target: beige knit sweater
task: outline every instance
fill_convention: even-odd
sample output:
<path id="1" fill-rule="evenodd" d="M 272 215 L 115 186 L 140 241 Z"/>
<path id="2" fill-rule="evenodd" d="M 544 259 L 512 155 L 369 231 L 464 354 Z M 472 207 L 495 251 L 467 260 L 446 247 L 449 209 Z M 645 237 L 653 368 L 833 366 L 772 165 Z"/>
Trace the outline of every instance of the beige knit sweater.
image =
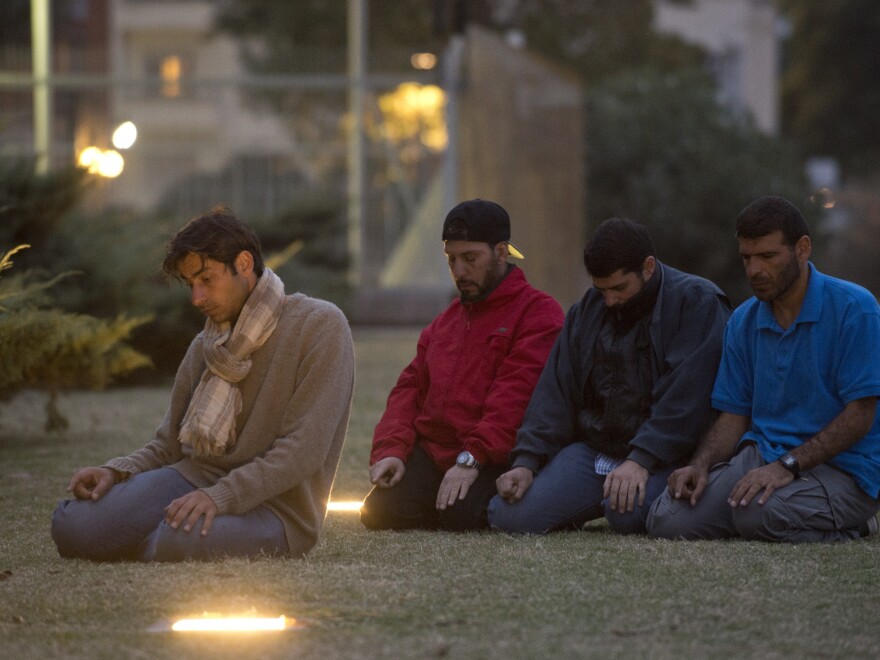
<path id="1" fill-rule="evenodd" d="M 237 441 L 224 456 L 193 456 L 190 447 L 179 443 L 178 430 L 205 366 L 202 354 L 202 334 L 195 338 L 177 372 L 170 407 L 153 440 L 135 453 L 106 462 L 105 466 L 135 474 L 168 465 L 210 496 L 222 514 L 241 514 L 263 503 L 283 522 L 291 555 L 302 555 L 317 543 L 347 427 L 354 384 L 354 361 L 352 340 L 348 323 L 341 311 L 330 303 L 298 294 L 287 296 L 278 325 L 266 343 L 252 354 L 252 370 L 240 383 L 243 407 L 236 423 Z"/>

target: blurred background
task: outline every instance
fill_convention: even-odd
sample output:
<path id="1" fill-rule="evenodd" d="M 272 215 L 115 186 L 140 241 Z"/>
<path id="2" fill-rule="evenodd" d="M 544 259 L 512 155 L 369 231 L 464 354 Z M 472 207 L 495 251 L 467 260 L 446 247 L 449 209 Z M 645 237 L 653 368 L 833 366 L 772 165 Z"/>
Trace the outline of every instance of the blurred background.
<path id="1" fill-rule="evenodd" d="M 822 269 L 880 292 L 880 164 L 880 3 L 872 0 L 440 0 L 4 0 L 0 5 L 0 254 L 26 243 L 3 280 L 8 287 L 70 271 L 39 304 L 69 314 L 132 320 L 128 342 L 155 365 L 143 379 L 171 374 L 202 321 L 182 287 L 164 283 L 159 270 L 167 237 L 195 214 L 224 203 L 257 230 L 286 286 L 339 304 L 354 325 L 422 325 L 431 319 L 453 296 L 439 237 L 444 213 L 460 200 L 479 196 L 500 202 L 512 215 L 513 241 L 527 256 L 522 265 L 531 281 L 569 307 L 589 284 L 580 255 L 592 228 L 611 215 L 630 217 L 649 226 L 663 262 L 714 279 L 737 304 L 748 296 L 733 235 L 733 220 L 741 208 L 761 194 L 783 194 L 803 210 L 814 233 L 814 262 Z M 11 356 L 0 317 L 0 349 Z"/>

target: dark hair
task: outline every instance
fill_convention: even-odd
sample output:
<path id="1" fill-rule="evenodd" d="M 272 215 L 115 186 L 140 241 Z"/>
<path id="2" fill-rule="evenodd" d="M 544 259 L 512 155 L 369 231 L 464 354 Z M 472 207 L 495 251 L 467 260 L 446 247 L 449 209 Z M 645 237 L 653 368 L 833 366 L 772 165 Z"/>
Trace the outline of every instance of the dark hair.
<path id="1" fill-rule="evenodd" d="M 782 197 L 765 196 L 757 199 L 744 208 L 736 218 L 736 236 L 741 238 L 752 239 L 762 238 L 776 231 L 782 231 L 786 245 L 794 246 L 801 237 L 810 235 L 806 222 L 799 209 Z"/>
<path id="2" fill-rule="evenodd" d="M 253 258 L 255 272 L 258 277 L 262 275 L 264 268 L 260 242 L 254 231 L 239 220 L 229 208 L 218 206 L 193 218 L 168 241 L 167 254 L 162 266 L 165 273 L 175 277 L 179 277 L 178 264 L 187 254 L 194 253 L 203 259 L 210 259 L 222 263 L 236 273 L 235 259 L 243 251 L 249 251 Z"/>
<path id="3" fill-rule="evenodd" d="M 584 263 L 589 274 L 594 277 L 607 277 L 621 269 L 626 273 L 640 271 L 647 257 L 655 255 L 655 249 L 647 230 L 644 226 L 630 220 L 615 217 L 604 221 L 598 228 L 593 237 L 584 250 Z"/>

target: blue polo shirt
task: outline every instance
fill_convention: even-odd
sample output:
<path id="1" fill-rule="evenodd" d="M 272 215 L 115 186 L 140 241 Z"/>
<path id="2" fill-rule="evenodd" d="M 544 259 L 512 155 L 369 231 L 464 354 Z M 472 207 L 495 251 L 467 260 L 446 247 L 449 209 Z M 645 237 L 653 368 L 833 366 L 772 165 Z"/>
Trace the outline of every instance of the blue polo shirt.
<path id="1" fill-rule="evenodd" d="M 751 417 L 751 427 L 741 440 L 755 442 L 764 460 L 771 462 L 807 441 L 831 422 L 849 402 L 862 398 L 880 395 L 880 308 L 872 295 L 863 287 L 821 274 L 810 262 L 810 276 L 805 297 L 797 319 L 787 330 L 783 330 L 774 317 L 770 304 L 751 298 L 737 308 L 726 327 L 723 354 L 712 395 L 713 407 L 724 412 Z M 880 414 L 876 414 L 870 432 L 847 450 L 832 458 L 830 463 L 852 476 L 863 490 L 876 499 L 880 493 Z"/>

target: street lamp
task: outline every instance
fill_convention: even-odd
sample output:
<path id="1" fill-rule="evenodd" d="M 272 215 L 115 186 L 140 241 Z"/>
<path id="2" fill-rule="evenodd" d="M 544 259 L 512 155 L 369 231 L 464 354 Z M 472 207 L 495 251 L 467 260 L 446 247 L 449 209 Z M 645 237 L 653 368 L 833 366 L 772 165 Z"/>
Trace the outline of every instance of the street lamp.
<path id="1" fill-rule="evenodd" d="M 130 121 L 125 121 L 118 126 L 114 131 L 112 137 L 112 144 L 118 149 L 128 149 L 133 145 L 137 138 L 138 133 L 135 124 Z"/>

